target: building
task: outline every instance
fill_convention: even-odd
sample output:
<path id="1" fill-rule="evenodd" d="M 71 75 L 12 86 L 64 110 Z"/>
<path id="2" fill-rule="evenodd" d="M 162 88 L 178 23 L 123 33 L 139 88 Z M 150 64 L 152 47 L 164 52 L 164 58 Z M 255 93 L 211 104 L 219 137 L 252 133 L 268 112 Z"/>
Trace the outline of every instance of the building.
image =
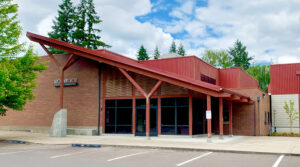
<path id="1" fill-rule="evenodd" d="M 176 57 L 144 61 L 139 61 L 131 59 L 104 49 L 98 50 L 88 49 L 28 32 L 27 37 L 31 40 L 39 43 L 48 52 L 46 45 L 66 51 L 69 54 L 43 56 L 41 61 L 48 61 L 49 68 L 38 76 L 38 86 L 35 90 L 36 99 L 27 104 L 24 111 L 8 111 L 6 117 L 1 118 L 0 129 L 8 129 L 38 131 L 49 131 L 54 114 L 61 108 L 66 108 L 68 112 L 67 121 L 69 133 L 83 134 L 90 134 L 98 132 L 104 134 L 132 134 L 138 136 L 185 135 L 189 136 L 198 135 L 207 135 L 209 139 L 212 134 L 221 135 L 269 135 L 269 124 L 265 124 L 265 112 L 269 112 L 270 108 L 268 95 L 260 89 L 256 80 L 239 68 L 219 69 L 208 64 L 195 56 Z"/>
<path id="2" fill-rule="evenodd" d="M 299 99 L 300 89 L 300 63 L 296 63 L 292 64 L 278 64 L 270 66 L 270 78 L 269 93 L 271 94 L 272 114 L 272 123 L 277 132 L 289 132 L 290 125 L 288 117 L 283 107 L 286 101 L 289 105 L 290 100 L 294 102 L 294 107 L 297 112 L 299 112 L 300 98 Z M 299 133 L 300 129 L 299 128 L 300 123 L 298 118 L 293 121 L 293 132 Z"/>

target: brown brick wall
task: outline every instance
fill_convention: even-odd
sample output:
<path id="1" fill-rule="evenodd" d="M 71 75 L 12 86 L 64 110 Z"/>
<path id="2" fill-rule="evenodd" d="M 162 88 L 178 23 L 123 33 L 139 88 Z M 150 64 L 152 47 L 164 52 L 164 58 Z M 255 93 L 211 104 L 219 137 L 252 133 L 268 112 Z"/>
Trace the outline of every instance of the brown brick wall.
<path id="1" fill-rule="evenodd" d="M 95 62 L 81 58 L 78 62 L 65 71 L 65 78 L 71 78 L 75 77 L 78 78 L 78 86 L 70 87 L 65 87 L 64 100 L 64 107 L 68 109 L 68 126 L 97 126 L 98 98 L 98 68 Z M 27 103 L 23 111 L 15 111 L 9 110 L 6 117 L 1 117 L 0 125 L 13 126 L 51 126 L 52 122 L 53 116 L 59 109 L 59 94 L 60 88 L 53 87 L 53 81 L 60 78 L 59 71 L 53 61 L 50 61 L 48 56 L 41 57 L 41 61 L 48 61 L 48 69 L 39 74 L 37 79 L 38 87 L 34 90 L 35 98 L 33 101 Z M 65 62 L 69 55 L 58 55 L 60 56 L 55 56 L 62 65 Z"/>
<path id="2" fill-rule="evenodd" d="M 254 135 L 254 104 L 234 103 L 233 106 L 233 134 L 244 135 Z M 269 129 L 270 125 L 265 125 L 264 121 L 265 113 L 266 112 L 270 112 L 270 99 L 267 93 L 264 92 L 258 89 L 245 89 L 241 90 L 233 90 L 235 91 L 249 95 L 251 99 L 256 100 L 259 95 L 261 98 L 260 104 L 258 105 L 257 101 L 255 102 L 256 106 L 256 117 L 258 118 L 258 106 L 259 107 L 260 117 L 260 131 L 259 133 L 258 119 L 256 121 L 256 135 L 268 135 L 269 133 Z M 264 94 L 266 95 L 263 99 L 262 96 Z"/>

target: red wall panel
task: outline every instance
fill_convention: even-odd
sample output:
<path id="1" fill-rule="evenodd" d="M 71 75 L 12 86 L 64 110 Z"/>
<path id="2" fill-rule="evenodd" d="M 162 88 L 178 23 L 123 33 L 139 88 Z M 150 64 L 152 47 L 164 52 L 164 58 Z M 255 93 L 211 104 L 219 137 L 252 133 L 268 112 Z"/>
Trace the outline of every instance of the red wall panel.
<path id="1" fill-rule="evenodd" d="M 271 65 L 270 70 L 270 81 L 271 79 L 270 86 L 270 93 L 275 94 L 296 94 L 300 93 L 299 86 L 300 88 L 300 76 L 295 74 L 298 71 L 300 71 L 300 63 L 296 63 L 298 64 L 283 64 Z"/>

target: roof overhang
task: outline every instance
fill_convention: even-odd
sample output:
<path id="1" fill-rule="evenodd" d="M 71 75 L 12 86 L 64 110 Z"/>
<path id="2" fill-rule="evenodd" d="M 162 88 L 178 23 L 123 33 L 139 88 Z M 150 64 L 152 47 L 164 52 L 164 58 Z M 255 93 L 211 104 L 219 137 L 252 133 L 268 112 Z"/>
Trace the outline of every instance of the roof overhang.
<path id="1" fill-rule="evenodd" d="M 27 32 L 26 36 L 32 41 L 58 49 L 80 56 L 96 61 L 110 65 L 118 68 L 122 68 L 126 70 L 159 80 L 175 85 L 179 86 L 202 93 L 212 96 L 217 97 L 231 97 L 232 93 L 243 98 L 250 98 L 245 95 L 242 95 L 238 93 L 224 89 L 219 86 L 192 79 L 187 77 L 168 72 L 143 64 L 139 63 L 139 61 L 134 60 L 118 54 L 104 49 L 99 50 L 95 50 L 89 49 L 79 46 L 51 38 L 28 32 Z"/>

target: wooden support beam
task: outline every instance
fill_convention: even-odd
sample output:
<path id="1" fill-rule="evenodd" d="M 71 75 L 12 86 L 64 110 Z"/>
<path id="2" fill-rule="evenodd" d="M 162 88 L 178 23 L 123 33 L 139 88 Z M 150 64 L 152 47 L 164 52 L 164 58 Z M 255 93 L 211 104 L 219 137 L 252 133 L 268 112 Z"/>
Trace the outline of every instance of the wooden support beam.
<path id="1" fill-rule="evenodd" d="M 76 55 L 72 54 L 71 54 L 66 62 L 63 67 L 63 70 L 66 70 L 67 69 L 80 59 L 80 57 Z"/>
<path id="2" fill-rule="evenodd" d="M 192 96 L 192 92 L 190 89 L 189 94 L 189 136 L 192 136 L 193 134 L 193 102 L 192 98 L 193 100 Z"/>
<path id="3" fill-rule="evenodd" d="M 232 114 L 232 101 L 228 101 L 228 103 L 229 107 L 228 105 L 229 111 L 229 135 L 232 136 L 233 134 L 233 129 Z"/>
<path id="4" fill-rule="evenodd" d="M 159 87 L 161 87 L 159 86 L 163 83 L 162 82 L 160 79 L 155 85 L 147 96 L 150 98 L 157 89 Z"/>
<path id="5" fill-rule="evenodd" d="M 136 83 L 136 82 L 124 69 L 120 68 L 119 69 L 124 76 L 137 88 L 140 93 L 146 97 L 147 97 L 147 93 L 140 87 L 138 83 Z"/>
<path id="6" fill-rule="evenodd" d="M 159 87 L 158 90 L 158 99 L 157 97 L 158 101 L 157 108 L 158 106 L 157 113 L 158 111 L 157 115 L 158 113 L 157 118 L 157 122 L 158 120 L 157 125 L 158 131 L 158 135 L 161 135 L 161 87 Z"/>
<path id="7" fill-rule="evenodd" d="M 223 98 L 219 98 L 219 132 L 220 138 L 223 138 Z"/>
<path id="8" fill-rule="evenodd" d="M 61 65 L 57 60 L 50 52 L 44 45 L 40 43 L 40 44 L 45 51 L 48 55 L 54 62 L 60 69 L 61 67 Z"/>
<path id="9" fill-rule="evenodd" d="M 211 119 L 212 118 L 206 118 L 207 120 L 207 127 L 208 141 L 210 142 L 212 135 Z M 211 109 L 211 96 L 207 95 L 207 108 L 206 112 L 210 112 L 212 116 Z"/>

